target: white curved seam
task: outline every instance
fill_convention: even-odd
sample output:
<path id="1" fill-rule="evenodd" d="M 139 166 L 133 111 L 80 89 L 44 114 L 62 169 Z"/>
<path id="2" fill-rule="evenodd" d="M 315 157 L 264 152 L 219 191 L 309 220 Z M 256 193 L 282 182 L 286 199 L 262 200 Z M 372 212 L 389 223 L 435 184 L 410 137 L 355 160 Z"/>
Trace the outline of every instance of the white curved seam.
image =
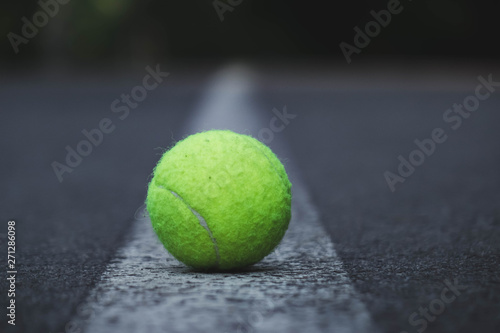
<path id="1" fill-rule="evenodd" d="M 205 219 L 195 210 L 179 195 L 175 192 L 167 189 L 160 185 L 158 185 L 158 187 L 169 191 L 176 197 L 182 201 L 190 210 L 195 216 L 198 220 L 200 225 L 206 230 L 213 244 L 215 250 L 216 258 L 216 267 L 218 267 L 220 262 L 220 256 L 218 246 L 216 240 Z"/>

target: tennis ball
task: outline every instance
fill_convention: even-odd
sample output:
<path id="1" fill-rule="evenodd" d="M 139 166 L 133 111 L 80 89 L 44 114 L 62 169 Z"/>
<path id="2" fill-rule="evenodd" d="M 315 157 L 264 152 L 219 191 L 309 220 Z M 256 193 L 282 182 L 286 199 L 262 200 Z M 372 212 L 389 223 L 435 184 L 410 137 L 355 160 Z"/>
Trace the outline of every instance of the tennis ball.
<path id="1" fill-rule="evenodd" d="M 287 230 L 291 215 L 291 185 L 283 165 L 268 147 L 252 137 L 225 130 L 212 130 L 192 135 L 181 141 L 163 155 L 154 170 L 152 179 L 149 184 L 146 205 L 154 230 L 165 247 L 175 258 L 189 266 L 199 269 L 212 269 L 227 270 L 241 268 L 258 262 L 271 252 L 279 243 Z"/>

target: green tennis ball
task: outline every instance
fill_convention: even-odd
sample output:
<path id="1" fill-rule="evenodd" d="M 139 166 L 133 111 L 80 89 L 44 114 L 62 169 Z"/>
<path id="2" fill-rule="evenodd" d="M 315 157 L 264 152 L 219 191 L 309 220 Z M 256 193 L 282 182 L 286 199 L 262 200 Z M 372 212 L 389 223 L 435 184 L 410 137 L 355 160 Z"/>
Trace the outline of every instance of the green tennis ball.
<path id="1" fill-rule="evenodd" d="M 225 130 L 213 130 L 192 135 L 181 141 L 163 155 L 154 170 L 152 179 L 149 185 L 146 205 L 154 230 L 165 247 L 175 258 L 189 266 L 200 269 L 216 269 L 225 270 L 241 268 L 258 262 L 271 252 L 279 243 L 287 230 L 291 215 L 291 185 L 283 165 L 268 147 L 252 137 Z"/>

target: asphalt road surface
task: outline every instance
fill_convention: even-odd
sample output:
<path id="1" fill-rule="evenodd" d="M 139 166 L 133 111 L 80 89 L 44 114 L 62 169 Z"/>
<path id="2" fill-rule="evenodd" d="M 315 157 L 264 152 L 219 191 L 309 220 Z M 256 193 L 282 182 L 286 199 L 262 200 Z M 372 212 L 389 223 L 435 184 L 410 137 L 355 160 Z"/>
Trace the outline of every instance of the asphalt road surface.
<path id="1" fill-rule="evenodd" d="M 264 69 L 251 72 L 234 65 L 212 76 L 171 71 L 138 105 L 113 113 L 113 101 L 142 83 L 147 71 L 117 82 L 92 79 L 63 82 L 38 78 L 1 82 L 0 145 L 4 159 L 0 166 L 1 175 L 0 246 L 7 265 L 7 221 L 16 221 L 16 326 L 8 325 L 6 311 L 0 322 L 0 332 L 418 332 L 500 332 L 500 91 L 500 87 L 486 85 L 477 76 L 500 81 L 500 72 L 475 72 L 459 84 L 453 79 L 437 81 L 419 75 L 420 81 L 377 74 L 370 80 L 347 80 L 327 72 L 295 79 Z M 284 240 L 276 251 L 259 264 L 237 273 L 200 273 L 184 267 L 165 252 L 152 233 L 143 204 L 150 173 L 162 152 L 186 135 L 208 128 L 227 128 L 253 135 L 269 144 L 283 162 L 293 183 L 293 219 Z M 75 150 L 87 131 L 100 127 L 107 132 L 92 150 L 58 179 L 52 162 L 66 163 L 67 147 Z M 442 117 L 454 104 L 471 103 L 460 120 Z M 7 309 L 9 281 L 0 279 L 1 308 Z M 416 164 L 399 167 L 402 158 Z M 387 171 L 392 173 L 392 191 L 387 181 Z M 428 144 L 420 149 L 414 140 Z"/>

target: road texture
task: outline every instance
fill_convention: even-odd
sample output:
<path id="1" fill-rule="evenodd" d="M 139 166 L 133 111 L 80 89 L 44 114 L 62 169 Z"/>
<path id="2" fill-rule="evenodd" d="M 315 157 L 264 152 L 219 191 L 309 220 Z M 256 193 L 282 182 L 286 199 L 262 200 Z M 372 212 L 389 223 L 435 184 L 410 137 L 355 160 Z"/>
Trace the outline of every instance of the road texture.
<path id="1" fill-rule="evenodd" d="M 287 103 L 290 110 L 297 114 L 297 119 L 286 131 L 288 142 L 298 156 L 297 163 L 322 215 L 322 219 L 351 278 L 377 324 L 386 332 L 498 332 L 500 326 L 500 88 L 495 91 L 454 130 L 443 119 L 444 113 L 455 104 L 461 104 L 467 97 L 475 94 L 479 76 L 487 77 L 490 72 L 483 70 L 469 73 L 464 79 L 438 85 L 432 81 L 418 89 L 402 84 L 398 87 L 373 78 L 373 88 L 338 88 L 334 90 L 327 86 L 309 86 L 308 91 L 295 90 L 295 95 L 270 88 L 268 99 L 271 104 Z M 448 136 L 447 141 L 436 145 L 435 151 L 402 183 L 397 183 L 395 193 L 391 191 L 384 177 L 386 171 L 397 172 L 399 154 L 408 159 L 411 152 L 417 148 L 414 141 L 428 139 L 435 128 L 442 128 Z M 442 291 L 447 287 L 445 280 L 464 286 L 452 301 L 441 306 Z M 500 82 L 500 72 L 496 71 L 491 77 Z M 297 86 L 307 86 L 303 81 Z M 430 311 L 433 305 L 435 314 Z"/>
<path id="2" fill-rule="evenodd" d="M 420 75 L 418 84 L 405 85 L 398 74 L 387 80 L 387 72 L 367 73 L 368 80 L 343 81 L 343 76 L 325 72 L 315 77 L 280 75 L 269 69 L 258 72 L 255 86 L 235 85 L 237 99 L 226 98 L 205 75 L 188 77 L 175 71 L 122 121 L 110 108 L 112 101 L 142 81 L 141 73 L 119 82 L 72 80 L 64 83 L 39 79 L 4 81 L 1 85 L 0 147 L 7 162 L 1 163 L 1 221 L 17 221 L 17 324 L 15 328 L 0 320 L 0 332 L 141 331 L 228 331 L 306 331 L 361 332 L 498 332 L 500 328 L 500 170 L 499 92 L 495 91 L 454 131 L 443 120 L 443 112 L 475 92 L 479 76 L 488 77 L 489 71 L 474 71 L 459 84 Z M 284 128 L 273 132 L 270 146 L 281 157 L 294 184 L 294 215 L 291 227 L 278 251 L 251 269 L 232 275 L 193 272 L 171 259 L 156 241 L 140 212 L 150 174 L 162 151 L 184 136 L 201 129 L 221 126 L 221 120 L 238 130 L 258 137 L 285 108 L 292 115 Z M 117 128 L 60 183 L 52 170 L 51 162 L 64 160 L 67 145 L 74 147 L 82 138 L 81 130 L 93 128 L 105 117 L 112 119 Z M 399 154 L 406 158 L 416 147 L 414 141 L 427 139 L 435 128 L 443 128 L 448 136 L 393 193 L 383 177 L 386 171 L 397 172 Z M 0 247 L 5 248 L 6 224 L 2 225 Z M 0 291 L 7 291 L 7 280 L 0 279 Z M 221 111 L 232 105 L 242 113 Z M 6 297 L 0 297 L 1 307 L 7 307 Z"/>
<path id="3" fill-rule="evenodd" d="M 326 331 L 347 332 L 374 331 L 369 315 L 353 288 L 334 250 L 333 245 L 320 223 L 316 209 L 310 202 L 307 191 L 297 174 L 290 178 L 293 185 L 293 217 L 285 239 L 277 250 L 260 263 L 241 272 L 231 273 L 206 273 L 194 271 L 168 256 L 152 230 L 149 219 L 146 214 L 136 222 L 126 246 L 118 252 L 116 258 L 104 273 L 96 289 L 92 291 L 88 301 L 79 308 L 86 332 L 164 332 L 305 332 L 321 332 Z M 188 131 L 193 133 L 209 129 L 230 129 L 240 132 L 260 130 L 249 126 L 267 121 L 258 119 L 260 113 L 254 109 L 256 97 L 251 76 L 244 68 L 233 66 L 219 73 L 211 84 L 211 88 L 203 98 L 194 118 L 188 125 Z M 279 155 L 288 152 L 284 148 L 277 151 Z M 277 138 L 274 146 L 285 143 Z"/>

